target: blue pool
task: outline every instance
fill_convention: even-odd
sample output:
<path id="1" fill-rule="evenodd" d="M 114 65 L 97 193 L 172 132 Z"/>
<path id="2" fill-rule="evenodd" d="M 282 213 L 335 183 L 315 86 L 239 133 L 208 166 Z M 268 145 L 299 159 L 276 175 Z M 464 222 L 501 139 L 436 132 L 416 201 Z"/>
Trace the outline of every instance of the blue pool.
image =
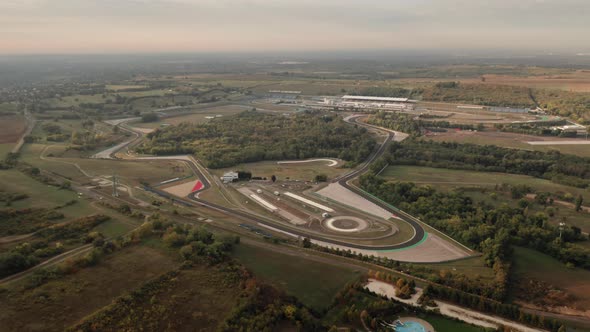
<path id="1" fill-rule="evenodd" d="M 411 321 L 407 321 L 402 325 L 398 323 L 397 322 L 395 329 L 396 332 L 426 332 L 426 330 L 424 326 L 417 322 Z"/>

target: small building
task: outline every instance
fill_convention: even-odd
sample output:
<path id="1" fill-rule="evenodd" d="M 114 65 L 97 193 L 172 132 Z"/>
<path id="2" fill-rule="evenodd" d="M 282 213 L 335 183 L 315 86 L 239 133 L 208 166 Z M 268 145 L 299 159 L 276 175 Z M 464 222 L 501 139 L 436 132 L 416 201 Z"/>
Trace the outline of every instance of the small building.
<path id="1" fill-rule="evenodd" d="M 238 180 L 239 177 L 237 172 L 232 171 L 224 174 L 221 178 L 221 180 L 225 183 L 230 183 L 234 181 Z"/>

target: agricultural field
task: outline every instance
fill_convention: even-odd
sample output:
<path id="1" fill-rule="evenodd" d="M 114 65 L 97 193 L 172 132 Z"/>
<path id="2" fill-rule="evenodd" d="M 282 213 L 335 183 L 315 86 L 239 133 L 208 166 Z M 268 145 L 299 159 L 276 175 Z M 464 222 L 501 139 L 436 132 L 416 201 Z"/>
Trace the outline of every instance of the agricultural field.
<path id="1" fill-rule="evenodd" d="M 536 191 L 541 191 L 555 193 L 568 193 L 574 196 L 588 194 L 588 190 L 558 184 L 547 180 L 524 175 L 502 173 L 455 170 L 440 168 L 421 167 L 411 166 L 390 166 L 379 175 L 384 177 L 394 179 L 400 181 L 409 181 L 418 184 L 427 184 L 439 189 L 446 190 L 463 187 L 481 187 L 491 189 L 504 183 L 511 185 L 525 184 L 531 187 Z"/>
<path id="2" fill-rule="evenodd" d="M 353 281 L 360 276 L 361 271 L 342 266 L 340 267 L 330 264 L 313 261 L 305 258 L 293 256 L 287 257 L 283 253 L 273 252 L 272 247 L 262 249 L 257 247 L 241 244 L 235 251 L 233 255 L 236 259 L 254 273 L 254 275 L 287 291 L 287 293 L 296 297 L 306 305 L 321 312 L 330 305 L 335 294 L 349 282 Z"/>
<path id="3" fill-rule="evenodd" d="M 533 145 L 526 143 L 529 141 L 538 141 L 542 140 L 549 141 L 553 141 L 566 140 L 561 138 L 526 135 L 514 133 L 494 131 L 480 131 L 456 130 L 448 130 L 447 132 L 437 133 L 429 133 L 421 139 L 427 140 L 431 140 L 439 142 L 446 142 L 469 143 L 483 145 L 495 145 L 503 147 L 547 152 L 550 151 L 558 151 L 564 154 L 571 154 L 586 157 L 590 157 L 590 145 Z"/>
<path id="4" fill-rule="evenodd" d="M 0 115 L 0 144 L 9 143 L 16 143 L 23 134 L 27 128 L 27 124 L 26 120 L 23 116 L 17 115 Z"/>
<path id="5" fill-rule="evenodd" d="M 483 75 L 484 79 L 462 79 L 461 82 L 470 83 L 478 83 L 483 84 L 519 86 L 538 89 L 551 89 L 578 92 L 590 92 L 590 72 L 581 70 L 571 72 L 557 73 L 550 75 L 545 74 L 534 76 L 521 76 L 501 75 L 487 74 Z"/>

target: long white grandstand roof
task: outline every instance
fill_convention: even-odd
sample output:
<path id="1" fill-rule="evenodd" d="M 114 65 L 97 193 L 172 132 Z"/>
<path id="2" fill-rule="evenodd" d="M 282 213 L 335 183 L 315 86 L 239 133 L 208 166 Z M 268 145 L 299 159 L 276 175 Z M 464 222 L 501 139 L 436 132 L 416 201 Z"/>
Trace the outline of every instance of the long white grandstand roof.
<path id="1" fill-rule="evenodd" d="M 347 100 L 367 101 L 388 102 L 412 102 L 414 101 L 407 98 L 388 97 L 366 96 L 346 95 L 341 98 Z"/>

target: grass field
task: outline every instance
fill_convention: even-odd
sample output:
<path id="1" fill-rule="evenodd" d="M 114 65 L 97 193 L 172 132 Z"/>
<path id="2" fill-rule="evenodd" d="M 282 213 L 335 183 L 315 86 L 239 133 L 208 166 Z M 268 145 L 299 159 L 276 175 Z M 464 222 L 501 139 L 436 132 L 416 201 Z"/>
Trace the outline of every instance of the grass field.
<path id="1" fill-rule="evenodd" d="M 277 164 L 277 161 L 263 161 L 260 162 L 241 164 L 229 168 L 215 169 L 211 170 L 212 173 L 217 176 L 221 176 L 226 172 L 234 170 L 244 170 L 251 171 L 253 176 L 267 177 L 269 180 L 272 175 L 276 176 L 278 180 L 291 180 L 312 181 L 316 175 L 323 174 L 327 175 L 329 179 L 333 178 L 348 171 L 348 169 L 337 166 L 330 167 L 326 161 L 319 161 L 306 163 L 286 164 Z"/>
<path id="2" fill-rule="evenodd" d="M 28 290 L 23 290 L 18 283 L 0 294 L 0 326 L 9 331 L 31 331 L 35 330 L 52 331 L 61 331 L 98 309 L 110 303 L 116 297 L 136 288 L 144 282 L 176 267 L 178 263 L 156 250 L 139 245 L 124 249 L 108 257 L 96 266 L 82 269 L 76 273 L 59 278 L 39 287 Z"/>
<path id="3" fill-rule="evenodd" d="M 158 128 L 170 125 L 177 125 L 184 122 L 195 123 L 203 123 L 211 120 L 207 117 L 225 116 L 239 113 L 248 109 L 246 108 L 235 105 L 230 105 L 226 106 L 223 106 L 208 108 L 200 110 L 196 110 L 195 113 L 161 119 L 156 122 L 145 123 L 139 122 L 131 124 L 134 126 L 141 128 Z"/>
<path id="4" fill-rule="evenodd" d="M 536 279 L 557 286 L 567 291 L 576 297 L 575 303 L 571 303 L 567 306 L 579 305 L 587 309 L 590 308 L 590 271 L 577 268 L 567 268 L 564 264 L 549 256 L 530 249 L 519 247 L 515 247 L 512 271 L 513 275 L 520 280 Z"/>
<path id="5" fill-rule="evenodd" d="M 42 144 L 26 144 L 21 155 L 22 160 L 41 169 L 53 172 L 83 183 L 90 181 L 74 164 L 76 164 L 85 172 L 92 177 L 103 176 L 110 177 L 115 171 L 124 184 L 129 184 L 136 185 L 143 181 L 150 183 L 156 183 L 173 178 L 186 176 L 192 174 L 189 168 L 184 163 L 172 160 L 148 161 L 139 162 L 131 161 L 121 161 L 105 160 L 82 158 L 51 158 L 41 159 L 40 156 L 46 146 Z M 45 151 L 45 156 L 51 153 L 58 156 L 64 149 L 58 146 L 52 147 Z"/>
<path id="6" fill-rule="evenodd" d="M 546 145 L 531 145 L 526 143 L 527 141 L 550 140 L 557 140 L 560 138 L 554 137 L 544 137 L 527 135 L 523 135 L 515 133 L 488 131 L 477 131 L 479 132 L 449 130 L 448 132 L 442 133 L 434 133 L 424 137 L 421 139 L 431 140 L 440 142 L 444 141 L 448 142 L 467 143 L 482 145 L 495 145 L 503 147 L 519 149 L 541 151 L 546 152 L 554 150 L 566 154 L 571 154 L 586 157 L 590 157 L 590 145 L 560 145 L 556 146 Z"/>
<path id="7" fill-rule="evenodd" d="M 534 190 L 555 193 L 560 192 L 569 193 L 576 197 L 578 194 L 589 195 L 586 190 L 558 184 L 552 182 L 548 180 L 522 175 L 491 172 L 483 172 L 445 169 L 441 168 L 420 167 L 412 166 L 390 166 L 380 175 L 388 178 L 403 181 L 410 181 L 419 184 L 428 184 L 436 188 L 443 190 L 449 190 L 453 188 L 471 186 L 494 188 L 495 185 L 505 183 L 511 185 L 525 184 L 531 186 Z"/>
<path id="8" fill-rule="evenodd" d="M 485 330 L 484 328 L 471 325 L 458 321 L 439 316 L 433 315 L 419 315 L 419 317 L 425 320 L 431 324 L 435 331 L 439 331 L 444 332 L 444 331 L 463 332 L 484 332 Z"/>
<path id="9" fill-rule="evenodd" d="M 481 79 L 474 79 L 460 80 L 463 82 L 469 83 L 510 85 L 515 86 L 522 86 L 531 88 L 548 89 L 555 89 L 579 92 L 590 92 L 590 72 L 579 70 L 568 73 L 557 73 L 553 72 L 545 73 L 541 76 L 526 76 L 522 77 L 518 76 L 498 75 L 485 75 L 485 82 L 481 82 Z"/>
<path id="10" fill-rule="evenodd" d="M 10 151 L 11 153 L 12 148 L 14 147 L 14 143 L 0 143 L 0 160 L 3 160 Z"/>
<path id="11" fill-rule="evenodd" d="M 148 87 L 145 85 L 130 85 L 132 84 L 126 85 L 121 84 L 119 85 L 106 85 L 105 89 L 115 91 L 131 89 L 140 89 Z"/>
<path id="12" fill-rule="evenodd" d="M 494 275 L 493 270 L 485 265 L 482 257 L 472 257 L 470 258 L 464 259 L 452 262 L 441 263 L 433 264 L 421 264 L 418 266 L 424 266 L 441 271 L 445 270 L 454 273 L 460 273 L 465 275 L 471 278 L 481 277 L 485 279 L 493 279 Z"/>
<path id="13" fill-rule="evenodd" d="M 252 271 L 254 275 L 283 289 L 289 294 L 297 297 L 303 303 L 320 312 L 328 306 L 337 292 L 348 283 L 352 281 L 360 275 L 359 271 L 316 262 L 302 258 L 276 253 L 266 249 L 240 244 L 235 251 L 234 257 Z"/>
<path id="14" fill-rule="evenodd" d="M 42 208 L 51 208 L 58 205 L 62 205 L 71 200 L 77 199 L 77 195 L 74 191 L 64 190 L 51 186 L 42 183 L 16 170 L 0 170 L 0 189 L 8 192 L 21 193 L 27 194 L 30 198 L 25 200 L 17 201 L 12 203 L 12 207 L 17 208 L 33 207 Z"/>

